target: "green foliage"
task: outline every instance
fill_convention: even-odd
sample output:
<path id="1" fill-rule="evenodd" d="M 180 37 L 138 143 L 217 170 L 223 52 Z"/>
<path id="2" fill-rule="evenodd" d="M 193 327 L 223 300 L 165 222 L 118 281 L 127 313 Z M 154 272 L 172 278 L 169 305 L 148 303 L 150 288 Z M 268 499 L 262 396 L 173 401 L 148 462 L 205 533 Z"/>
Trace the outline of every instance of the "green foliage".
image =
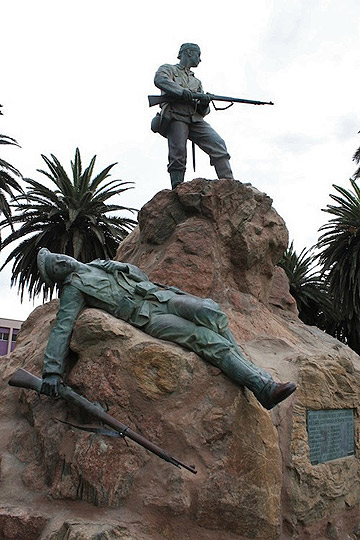
<path id="1" fill-rule="evenodd" d="M 326 285 L 320 274 L 315 268 L 316 257 L 312 253 L 312 249 L 303 249 L 298 256 L 294 248 L 292 241 L 278 265 L 284 269 L 289 281 L 291 295 L 296 299 L 299 317 L 305 324 L 311 325 L 315 325 L 324 330 L 333 314 L 332 303 Z"/>
<path id="2" fill-rule="evenodd" d="M 71 164 L 72 176 L 68 176 L 58 159 L 53 154 L 51 158 L 41 155 L 50 171 L 39 169 L 38 171 L 49 179 L 52 184 L 52 189 L 32 179 L 25 179 L 27 192 L 16 197 L 13 206 L 17 212 L 13 217 L 14 225 L 21 225 L 4 240 L 3 247 L 16 242 L 17 244 L 4 263 L 3 267 L 13 259 L 11 286 L 17 282 L 22 299 L 26 287 L 31 298 L 39 294 L 42 288 L 45 299 L 49 291 L 41 281 L 36 262 L 37 251 L 43 246 L 54 252 L 67 254 L 85 263 L 97 258 L 104 259 L 113 258 L 119 244 L 137 223 L 133 219 L 118 216 L 113 213 L 126 210 L 134 213 L 135 209 L 108 203 L 109 199 L 128 190 L 131 183 L 118 180 L 107 180 L 115 163 L 107 167 L 92 179 L 96 156 L 92 158 L 89 165 L 83 170 L 79 149 L 76 149 L 74 160 Z"/>
<path id="3" fill-rule="evenodd" d="M 337 203 L 336 205 L 329 205 L 323 210 L 333 216 L 328 222 L 319 229 L 324 232 L 319 238 L 317 246 L 320 251 L 319 260 L 323 267 L 323 272 L 342 324 L 341 334 L 350 347 L 360 353 L 360 224 L 360 191 L 355 179 L 350 179 L 352 189 L 347 189 L 334 185 L 337 194 L 330 194 L 331 199 Z"/>
<path id="4" fill-rule="evenodd" d="M 13 166 L 6 161 L 0 158 L 0 214 L 2 213 L 5 217 L 7 224 L 12 225 L 11 214 L 11 209 L 8 201 L 8 197 L 13 198 L 14 196 L 14 191 L 21 192 L 22 188 L 14 177 L 21 177 L 21 173 Z M 14 138 L 0 134 L 0 144 L 5 145 L 12 145 L 19 146 Z"/>
<path id="5" fill-rule="evenodd" d="M 360 147 L 359 147 L 354 154 L 352 159 L 358 164 L 360 163 Z M 353 176 L 353 179 L 356 179 L 360 177 L 360 166 L 355 172 Z"/>
<path id="6" fill-rule="evenodd" d="M 321 328 L 338 339 L 346 343 L 360 355 L 360 189 L 356 183 L 360 176 L 360 168 L 358 168 L 350 180 L 351 189 L 346 189 L 333 184 L 336 193 L 329 195 L 334 204 L 328 204 L 323 211 L 331 215 L 331 219 L 318 230 L 321 234 L 316 245 L 319 253 L 315 258 L 311 254 L 311 250 L 303 250 L 298 257 L 295 252 L 292 243 L 280 264 L 285 270 L 290 280 L 290 292 L 297 301 L 300 317 L 306 324 L 314 324 Z M 360 164 L 360 147 L 353 156 L 353 161 Z M 316 272 L 312 269 L 317 259 L 322 271 Z"/>

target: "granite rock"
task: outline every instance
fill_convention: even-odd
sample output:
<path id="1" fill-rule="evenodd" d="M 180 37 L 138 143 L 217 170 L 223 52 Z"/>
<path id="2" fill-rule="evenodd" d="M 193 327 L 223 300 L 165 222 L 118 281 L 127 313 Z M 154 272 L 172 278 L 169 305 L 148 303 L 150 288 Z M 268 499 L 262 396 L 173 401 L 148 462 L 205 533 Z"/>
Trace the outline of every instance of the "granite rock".
<path id="1" fill-rule="evenodd" d="M 237 387 L 220 372 L 190 352 L 170 343 L 156 340 L 99 310 L 85 309 L 79 317 L 72 336 L 66 383 L 108 409 L 110 413 L 187 464 L 195 464 L 197 476 L 166 463 L 132 442 L 81 432 L 54 419 L 88 424 L 94 421 L 59 400 L 53 400 L 6 386 L 9 377 L 20 365 L 40 376 L 42 357 L 57 308 L 57 300 L 35 310 L 23 325 L 15 351 L 2 360 L 0 402 L 3 412 L 0 437 L 1 483 L 0 506 L 10 505 L 37 518 L 43 540 L 111 538 L 189 540 L 291 540 L 358 540 L 360 523 L 360 432 L 359 417 L 360 359 L 352 350 L 324 333 L 301 323 L 283 271 L 275 266 L 288 241 L 287 229 L 268 197 L 251 186 L 228 180 L 211 182 L 201 179 L 158 193 L 139 213 L 139 226 L 120 246 L 116 258 L 138 265 L 152 280 L 180 287 L 191 293 L 217 300 L 229 317 L 231 328 L 247 359 L 271 372 L 276 380 L 294 380 L 298 386 L 297 393 L 269 413 L 263 409 L 249 391 Z M 306 417 L 309 409 L 351 409 L 355 411 L 354 455 L 316 465 L 310 464 Z"/>

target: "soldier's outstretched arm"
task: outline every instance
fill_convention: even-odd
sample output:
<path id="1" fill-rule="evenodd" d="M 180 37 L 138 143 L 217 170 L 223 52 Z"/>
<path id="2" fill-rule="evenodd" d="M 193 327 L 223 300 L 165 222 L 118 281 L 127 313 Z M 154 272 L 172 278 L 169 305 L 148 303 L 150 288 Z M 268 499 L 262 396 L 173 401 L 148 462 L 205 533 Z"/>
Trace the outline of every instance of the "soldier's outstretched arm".
<path id="1" fill-rule="evenodd" d="M 69 346 L 74 324 L 78 315 L 85 305 L 85 299 L 83 293 L 75 287 L 71 285 L 65 285 L 60 298 L 60 305 L 55 323 L 51 331 L 44 357 L 43 366 L 43 377 L 45 385 L 48 385 L 48 392 L 56 392 L 56 378 L 50 380 L 49 377 L 55 375 L 60 378 L 62 377 L 65 369 L 65 361 L 69 352 Z"/>

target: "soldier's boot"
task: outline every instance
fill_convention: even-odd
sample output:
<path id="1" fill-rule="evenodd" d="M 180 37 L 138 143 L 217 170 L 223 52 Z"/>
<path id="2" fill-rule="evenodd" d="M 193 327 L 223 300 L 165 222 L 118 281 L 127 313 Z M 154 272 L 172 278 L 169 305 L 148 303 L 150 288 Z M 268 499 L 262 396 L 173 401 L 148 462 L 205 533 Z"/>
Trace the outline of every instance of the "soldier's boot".
<path id="1" fill-rule="evenodd" d="M 184 181 L 185 171 L 175 170 L 171 171 L 170 172 L 170 177 L 172 189 L 175 189 L 177 186 L 178 185 Z"/>
<path id="2" fill-rule="evenodd" d="M 242 352 L 230 330 L 228 327 L 224 327 L 226 328 L 220 328 L 218 329 L 218 333 L 227 339 L 232 345 L 235 349 L 237 356 L 238 354 L 245 363 L 246 361 Z M 272 379 L 271 375 L 264 369 L 260 367 L 256 366 L 255 366 L 258 371 L 262 374 L 267 381 Z"/>
<path id="3" fill-rule="evenodd" d="M 276 383 L 269 374 L 251 363 L 246 361 L 242 356 L 229 351 L 223 356 L 221 360 L 213 363 L 218 367 L 232 380 L 239 385 L 245 386 L 252 391 L 257 399 L 263 407 L 269 410 L 292 394 L 296 390 L 296 386 L 293 382 L 283 383 Z"/>
<path id="4" fill-rule="evenodd" d="M 233 174 L 231 169 L 229 160 L 225 156 L 224 158 L 220 158 L 212 161 L 215 168 L 218 178 L 219 179 L 234 179 Z"/>

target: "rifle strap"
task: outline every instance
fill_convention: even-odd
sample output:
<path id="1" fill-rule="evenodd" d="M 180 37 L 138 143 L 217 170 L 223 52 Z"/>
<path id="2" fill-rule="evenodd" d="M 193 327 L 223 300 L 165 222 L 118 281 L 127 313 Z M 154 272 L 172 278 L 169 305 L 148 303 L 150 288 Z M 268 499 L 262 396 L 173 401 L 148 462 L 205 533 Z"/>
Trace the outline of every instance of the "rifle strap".
<path id="1" fill-rule="evenodd" d="M 83 431 L 90 432 L 111 437 L 124 438 L 125 440 L 126 432 L 129 428 L 125 429 L 121 432 L 94 427 L 77 425 L 60 419 L 55 417 L 52 418 L 57 421 L 72 427 Z"/>
<path id="2" fill-rule="evenodd" d="M 218 111 L 225 110 L 229 108 L 235 104 L 232 102 L 227 106 L 223 107 L 219 107 L 215 105 L 214 101 L 212 101 L 212 103 L 214 107 L 215 110 Z"/>

